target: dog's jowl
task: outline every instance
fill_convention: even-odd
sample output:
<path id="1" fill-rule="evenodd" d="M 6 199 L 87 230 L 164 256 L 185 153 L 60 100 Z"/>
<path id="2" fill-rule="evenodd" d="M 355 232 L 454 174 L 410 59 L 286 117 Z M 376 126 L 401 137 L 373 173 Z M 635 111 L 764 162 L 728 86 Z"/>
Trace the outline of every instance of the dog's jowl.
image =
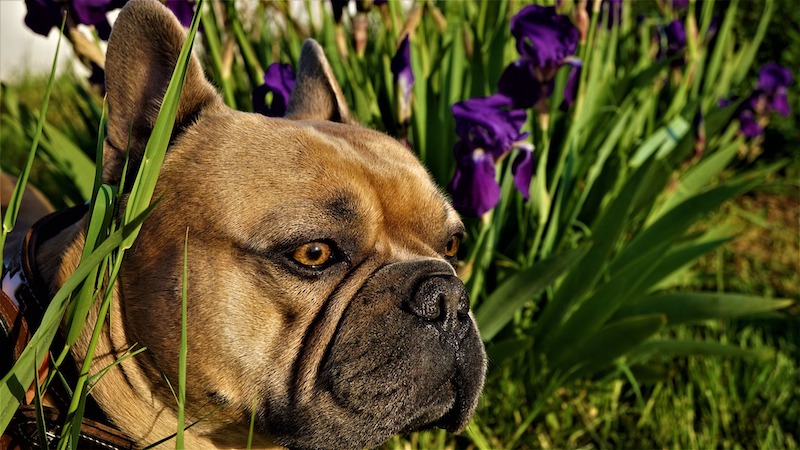
<path id="1" fill-rule="evenodd" d="M 95 358 L 93 373 L 116 361 L 134 342 L 148 350 L 115 366 L 91 391 L 94 399 L 112 423 L 139 445 L 150 444 L 176 432 L 177 406 L 166 378 L 176 385 L 178 378 L 184 236 L 188 228 L 188 317 L 187 412 L 190 422 L 209 415 L 186 432 L 186 448 L 245 446 L 251 414 L 256 415 L 255 445 L 300 448 L 357 448 L 379 445 L 394 434 L 437 426 L 456 433 L 468 424 L 482 387 L 486 363 L 482 343 L 469 308 L 468 294 L 454 272 L 455 250 L 464 232 L 459 218 L 412 152 L 390 137 L 356 124 L 319 45 L 308 40 L 303 47 L 297 80 L 285 120 L 230 110 L 205 78 L 196 58 L 189 65 L 173 135 L 154 196 L 162 199 L 145 223 L 135 245 L 126 253 L 111 312 Z M 135 171 L 152 129 L 157 112 L 186 34 L 170 11 L 154 0 L 132 0 L 120 13 L 109 41 L 106 65 L 109 117 L 104 166 L 105 182 L 118 184 L 128 150 Z M 51 280 L 50 292 L 55 292 L 75 269 L 83 246 L 85 219 L 38 245 L 35 259 L 41 273 Z M 88 327 L 73 351 L 79 364 L 88 346 L 92 327 Z"/>

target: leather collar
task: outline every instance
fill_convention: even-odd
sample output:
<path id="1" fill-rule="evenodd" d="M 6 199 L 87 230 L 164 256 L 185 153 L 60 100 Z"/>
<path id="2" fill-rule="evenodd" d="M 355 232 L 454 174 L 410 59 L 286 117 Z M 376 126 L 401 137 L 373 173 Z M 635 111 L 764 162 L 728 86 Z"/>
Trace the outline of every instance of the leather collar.
<path id="1" fill-rule="evenodd" d="M 38 327 L 51 298 L 49 282 L 43 277 L 36 263 L 36 251 L 40 245 L 83 218 L 89 209 L 87 204 L 52 213 L 38 221 L 27 233 L 18 256 L 10 261 L 8 269 L 4 268 L 2 276 L 2 292 L 0 296 L 0 373 L 8 373 Z M 136 449 L 134 442 L 111 424 L 93 401 L 87 401 L 86 413 L 81 425 L 80 439 L 78 444 L 79 448 L 116 449 Z M 70 357 L 58 368 L 68 383 L 55 379 L 46 392 L 56 406 L 44 408 L 45 431 L 49 439 L 58 439 L 71 396 L 67 386 L 74 386 L 78 379 L 77 366 Z M 0 439 L 0 448 L 30 448 L 39 446 L 35 409 L 29 397 L 20 407 Z M 50 348 L 59 351 L 63 346 L 63 338 L 58 334 Z M 40 377 L 48 371 L 51 365 L 47 357 L 39 372 Z"/>

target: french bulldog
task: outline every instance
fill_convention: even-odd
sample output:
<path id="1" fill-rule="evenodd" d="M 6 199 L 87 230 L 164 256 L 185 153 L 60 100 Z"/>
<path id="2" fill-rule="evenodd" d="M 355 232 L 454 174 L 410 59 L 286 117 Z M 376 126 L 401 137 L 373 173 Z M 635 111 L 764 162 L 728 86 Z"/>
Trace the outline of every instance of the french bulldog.
<path id="1" fill-rule="evenodd" d="M 91 396 L 114 424 L 139 445 L 151 444 L 176 432 L 177 406 L 170 385 L 177 386 L 181 319 L 181 292 L 185 236 L 188 229 L 188 348 L 186 404 L 187 424 L 205 417 L 185 432 L 185 448 L 243 447 L 247 441 L 251 415 L 255 415 L 254 447 L 325 448 L 361 448 L 379 445 L 395 434 L 437 426 L 456 433 L 466 428 L 482 389 L 487 360 L 464 286 L 455 273 L 456 251 L 465 230 L 456 212 L 411 151 L 388 135 L 360 126 L 353 118 L 320 46 L 310 39 L 304 44 L 286 118 L 270 118 L 227 108 L 193 56 L 185 79 L 174 131 L 153 198 L 161 199 L 125 258 L 106 325 L 95 353 L 92 374 L 110 365 L 136 343 L 148 350 L 110 369 L 93 388 Z M 119 183 L 126 152 L 130 152 L 130 172 L 138 166 L 186 34 L 171 12 L 155 0 L 131 0 L 119 14 L 107 46 L 106 76 L 109 117 L 104 153 L 104 182 Z M 55 293 L 77 267 L 85 238 L 86 218 L 38 246 L 36 261 Z M 72 351 L 79 365 L 85 357 L 92 331 L 88 325 Z M 94 323 L 99 311 L 95 306 L 88 323 Z"/>

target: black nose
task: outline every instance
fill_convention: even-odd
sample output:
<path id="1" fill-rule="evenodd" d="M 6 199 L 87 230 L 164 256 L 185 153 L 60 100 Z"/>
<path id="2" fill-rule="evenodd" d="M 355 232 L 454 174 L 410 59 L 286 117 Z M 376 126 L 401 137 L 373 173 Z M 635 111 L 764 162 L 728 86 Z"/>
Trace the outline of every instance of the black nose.
<path id="1" fill-rule="evenodd" d="M 456 276 L 431 276 L 421 282 L 409 300 L 408 307 L 411 312 L 421 318 L 441 325 L 445 332 L 452 333 L 456 331 L 462 318 L 468 314 L 469 308 L 469 297 L 462 282 Z"/>

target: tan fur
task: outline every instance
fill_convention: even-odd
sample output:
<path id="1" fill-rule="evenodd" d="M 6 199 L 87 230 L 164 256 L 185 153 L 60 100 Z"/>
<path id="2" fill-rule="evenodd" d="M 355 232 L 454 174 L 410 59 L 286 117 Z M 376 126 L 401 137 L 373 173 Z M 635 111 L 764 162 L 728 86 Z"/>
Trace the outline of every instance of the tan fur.
<path id="1" fill-rule="evenodd" d="M 434 297 L 434 301 L 463 303 L 466 293 L 442 253 L 449 239 L 463 230 L 459 218 L 411 152 L 387 135 L 355 125 L 319 46 L 311 41 L 304 46 L 297 83 L 285 120 L 229 110 L 205 80 L 194 58 L 186 80 L 175 135 L 160 175 L 155 196 L 163 200 L 147 220 L 134 247 L 127 251 L 111 310 L 92 368 L 94 373 L 124 355 L 132 345 L 145 345 L 149 350 L 108 372 L 91 393 L 115 424 L 143 445 L 174 433 L 176 425 L 175 403 L 165 378 L 176 387 L 180 331 L 180 292 L 184 236 L 188 229 L 189 282 L 187 393 L 188 423 L 219 407 L 217 412 L 186 432 L 186 448 L 232 448 L 244 446 L 254 398 L 263 430 L 255 436 L 255 448 L 276 446 L 269 430 L 275 430 L 288 445 L 357 447 L 376 445 L 395 433 L 445 421 L 454 430 L 463 428 L 476 404 L 486 360 L 472 317 L 447 310 L 447 326 L 421 319 L 404 309 L 407 302 L 427 300 L 416 286 L 435 278 L 436 288 L 456 291 Z M 140 158 L 184 34 L 175 20 L 157 1 L 132 0 L 120 14 L 108 47 L 109 131 L 105 150 L 107 182 L 118 181 L 124 151 L 129 145 L 134 163 Z M 36 259 L 53 278 L 52 290 L 56 291 L 76 268 L 84 238 L 82 222 L 43 245 Z M 333 241 L 348 258 L 320 271 L 298 270 L 287 255 L 301 242 Z M 72 351 L 79 361 L 84 357 L 92 328 L 87 327 Z M 335 430 L 352 430 L 354 437 L 325 438 L 343 433 Z M 454 323 L 459 337 L 444 332 Z"/>

